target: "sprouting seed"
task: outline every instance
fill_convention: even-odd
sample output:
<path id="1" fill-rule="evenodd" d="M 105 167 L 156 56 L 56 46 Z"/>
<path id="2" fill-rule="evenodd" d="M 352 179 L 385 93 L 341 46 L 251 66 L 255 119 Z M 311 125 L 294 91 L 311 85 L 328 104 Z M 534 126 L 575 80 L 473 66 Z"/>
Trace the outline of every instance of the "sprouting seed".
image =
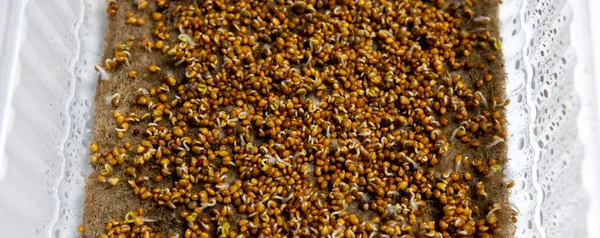
<path id="1" fill-rule="evenodd" d="M 138 88 L 137 92 L 140 92 L 144 95 L 148 95 L 150 94 L 148 90 L 144 88 Z"/>
<path id="2" fill-rule="evenodd" d="M 112 171 L 112 166 L 109 164 L 105 164 L 103 171 L 102 169 L 100 173 L 104 176 L 110 175 L 110 174 Z"/>
<path id="3" fill-rule="evenodd" d="M 478 16 L 473 19 L 474 22 L 479 23 L 483 25 L 487 25 L 491 20 L 491 18 L 486 16 Z"/>
<path id="4" fill-rule="evenodd" d="M 135 218 L 139 217 L 137 216 L 137 212 L 131 211 L 129 211 L 125 216 L 125 221 L 128 223 L 133 223 L 135 219 Z"/>
<path id="5" fill-rule="evenodd" d="M 486 108 L 487 106 L 487 101 L 486 99 L 480 91 L 476 91 L 475 94 L 476 95 L 480 97 L 481 98 L 481 102 Z"/>
<path id="6" fill-rule="evenodd" d="M 198 214 L 194 212 L 192 213 L 185 218 L 188 223 L 193 223 L 196 219 L 198 215 Z"/>
<path id="7" fill-rule="evenodd" d="M 152 66 L 148 66 L 150 67 L 148 68 L 150 72 L 155 73 L 161 70 L 160 68 L 155 65 L 150 65 Z"/>
<path id="8" fill-rule="evenodd" d="M 497 50 L 501 50 L 502 46 L 501 42 L 495 38 L 492 38 L 491 40 L 493 43 L 494 49 Z"/>
<path id="9" fill-rule="evenodd" d="M 452 134 L 451 139 L 452 140 L 457 136 L 462 136 L 466 134 L 466 128 L 463 126 L 459 126 L 458 128 L 454 130 Z"/>
<path id="10" fill-rule="evenodd" d="M 112 105 L 116 107 L 119 103 L 121 101 L 118 99 L 120 96 L 119 92 L 109 96 L 105 96 L 104 99 L 104 103 L 107 105 Z M 116 103 L 116 106 L 115 105 Z"/>
<path id="11" fill-rule="evenodd" d="M 501 168 L 502 167 L 498 164 L 494 164 L 496 165 L 491 166 L 489 170 L 489 173 L 492 174 L 500 170 Z"/>
<path id="12" fill-rule="evenodd" d="M 183 33 L 178 36 L 178 38 L 179 40 L 185 43 L 187 43 L 193 46 L 197 45 L 196 44 L 195 41 L 187 34 Z"/>
<path id="13" fill-rule="evenodd" d="M 117 177 L 112 177 L 108 179 L 109 184 L 113 185 L 111 186 L 115 186 L 119 183 L 120 179 Z"/>

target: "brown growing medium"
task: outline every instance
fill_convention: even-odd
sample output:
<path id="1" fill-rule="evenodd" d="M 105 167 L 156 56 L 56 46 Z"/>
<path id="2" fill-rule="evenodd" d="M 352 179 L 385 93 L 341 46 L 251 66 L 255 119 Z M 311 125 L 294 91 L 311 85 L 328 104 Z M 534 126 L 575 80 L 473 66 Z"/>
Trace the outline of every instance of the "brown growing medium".
<path id="1" fill-rule="evenodd" d="M 314 1 L 190 1 L 112 1 L 108 6 L 109 23 L 105 40 L 105 60 L 95 68 L 103 73 L 97 90 L 90 160 L 96 170 L 87 181 L 83 226 L 78 229 L 86 237 L 199 237 L 225 236 L 304 237 L 319 236 L 346 237 L 510 237 L 515 229 L 511 222 L 515 213 L 507 203 L 508 190 L 502 171 L 506 163 L 505 82 L 498 32 L 497 0 L 445 1 Z"/>

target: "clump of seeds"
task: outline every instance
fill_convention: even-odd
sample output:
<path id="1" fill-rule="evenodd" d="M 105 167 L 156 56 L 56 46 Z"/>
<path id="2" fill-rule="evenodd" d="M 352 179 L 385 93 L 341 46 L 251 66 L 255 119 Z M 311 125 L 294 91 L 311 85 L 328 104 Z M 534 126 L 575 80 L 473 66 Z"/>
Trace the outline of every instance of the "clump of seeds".
<path id="1" fill-rule="evenodd" d="M 114 47 L 114 56 L 96 66 L 104 80 L 112 80 L 111 71 L 119 67 L 127 67 L 132 59 L 130 49 L 138 48 L 162 55 L 166 61 L 185 72 L 181 75 L 166 71 L 153 64 L 143 68 L 127 70 L 126 77 L 135 81 L 143 73 L 156 84 L 151 88 L 141 88 L 132 95 L 116 94 L 106 100 L 114 107 L 115 139 L 137 136 L 140 142 L 119 141 L 119 146 L 104 149 L 92 142 L 90 160 L 98 170 L 96 180 L 111 187 L 126 183 L 138 198 L 172 209 L 183 225 L 183 233 L 169 237 L 256 237 L 326 237 L 492 237 L 501 231 L 495 212 L 504 208 L 488 195 L 484 178 L 503 169 L 494 159 L 473 159 L 452 149 L 456 143 L 476 148 L 498 146 L 507 138 L 506 123 L 502 111 L 509 102 L 481 92 L 493 78 L 484 65 L 474 65 L 471 56 L 476 50 L 490 61 L 495 61 L 500 42 L 485 29 L 490 17 L 476 15 L 471 8 L 477 0 L 449 4 L 444 1 L 379 1 L 375 0 L 341 1 L 227 1 L 137 1 L 139 12 L 129 12 L 124 20 L 132 28 L 151 23 L 152 31 L 141 41 L 131 39 Z M 160 231 L 142 221 L 143 210 L 128 213 L 123 220 L 110 220 L 102 237 L 160 237 Z M 480 71 L 481 79 L 463 78 L 461 72 Z M 120 4 L 113 0 L 106 11 L 114 17 Z M 462 26 L 472 20 L 480 27 L 470 32 Z M 438 168 L 444 160 L 452 164 L 450 172 Z M 153 22 L 144 22 L 140 14 L 149 14 Z M 114 170 L 125 171 L 126 177 L 115 176 Z M 129 105 L 130 110 L 122 111 L 123 104 Z"/>
<path id="2" fill-rule="evenodd" d="M 158 238 L 162 236 L 157 226 L 151 225 L 157 221 L 144 217 L 144 209 L 138 209 L 135 211 L 130 211 L 125 214 L 121 219 L 111 219 L 106 223 L 104 233 L 100 235 L 100 238 L 119 237 L 117 238 L 134 237 L 149 237 Z M 83 233 L 83 227 L 79 226 L 78 230 Z"/>

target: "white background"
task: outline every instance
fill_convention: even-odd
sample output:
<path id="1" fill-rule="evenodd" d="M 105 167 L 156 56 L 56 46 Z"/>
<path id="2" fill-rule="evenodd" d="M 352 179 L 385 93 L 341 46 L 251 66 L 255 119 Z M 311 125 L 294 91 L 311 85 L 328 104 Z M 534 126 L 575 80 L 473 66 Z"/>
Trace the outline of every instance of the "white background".
<path id="1" fill-rule="evenodd" d="M 594 74 L 600 75 L 600 0 L 569 0 L 573 10 L 573 21 L 571 25 L 571 35 L 572 45 L 577 53 L 578 59 L 575 71 L 575 85 L 580 97 L 581 107 L 579 119 L 579 139 L 585 144 L 585 157 L 582 168 L 583 182 L 589 197 L 589 209 L 587 215 L 587 223 L 588 237 L 598 237 L 598 229 L 600 225 L 600 135 L 599 131 L 600 120 L 597 106 L 600 105 L 600 84 Z M 11 7 L 17 0 L 0 0 L 0 38 L 0 76 L 9 77 L 7 69 L 10 65 L 6 55 L 12 55 L 8 48 L 4 48 L 6 41 L 14 41 L 14 36 L 3 35 L 8 29 L 15 26 L 7 12 L 15 13 L 15 11 L 10 11 Z M 3 119 L 7 112 L 3 106 L 6 102 L 5 98 L 8 94 L 0 93 L 0 133 L 2 130 L 2 124 L 7 122 Z M 0 177 L 2 177 L 2 156 L 3 149 L 0 149 Z M 4 145 L 0 137 L 0 148 Z M 4 85 L 4 89 L 11 88 Z"/>
<path id="2" fill-rule="evenodd" d="M 587 231 L 588 237 L 598 237 L 598 227 L 600 224 L 600 162 L 599 158 L 600 146 L 600 138 L 599 131 L 600 119 L 598 116 L 598 105 L 600 105 L 600 83 L 597 76 L 600 72 L 600 11 L 600 0 L 569 0 L 573 10 L 573 21 L 571 24 L 571 44 L 577 54 L 577 63 L 575 69 L 575 86 L 580 98 L 581 105 L 578 125 L 579 140 L 585 145 L 585 158 L 582 165 L 582 181 L 589 198 L 589 207 L 587 215 Z"/>

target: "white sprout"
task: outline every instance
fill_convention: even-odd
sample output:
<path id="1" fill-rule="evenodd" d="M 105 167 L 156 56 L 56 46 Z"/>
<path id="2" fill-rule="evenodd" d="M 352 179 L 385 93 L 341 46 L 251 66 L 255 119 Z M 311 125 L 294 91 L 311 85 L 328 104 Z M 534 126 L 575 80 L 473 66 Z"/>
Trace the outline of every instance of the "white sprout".
<path id="1" fill-rule="evenodd" d="M 300 156 L 304 156 L 306 155 L 306 151 L 305 150 L 301 150 L 303 151 L 298 152 L 293 155 L 292 159 L 294 159 L 294 160 Z"/>
<path id="2" fill-rule="evenodd" d="M 277 162 L 281 163 L 287 166 L 287 167 L 291 167 L 293 166 L 289 163 L 280 158 L 279 155 L 276 154 L 275 157 L 274 157 L 270 155 L 266 154 L 265 156 L 268 160 L 269 164 L 273 165 Z"/>
<path id="3" fill-rule="evenodd" d="M 441 125 L 436 119 L 434 116 L 429 116 L 430 122 L 431 123 L 435 125 L 436 126 L 440 127 Z"/>
<path id="4" fill-rule="evenodd" d="M 346 210 L 348 205 L 347 205 L 346 201 L 345 203 L 343 199 L 342 202 L 342 209 L 336 211 L 331 213 L 332 216 L 337 215 L 341 213 Z"/>
<path id="5" fill-rule="evenodd" d="M 176 62 L 175 63 L 176 67 L 177 66 L 181 64 L 185 61 L 185 57 L 182 57 L 182 59 Z"/>
<path id="6" fill-rule="evenodd" d="M 313 174 L 314 170 L 314 165 L 312 164 L 308 164 L 307 169 L 305 173 L 308 174 Z"/>
<path id="7" fill-rule="evenodd" d="M 416 195 L 415 194 L 412 190 L 413 189 L 409 189 L 409 191 L 411 195 L 411 197 L 409 201 L 410 205 L 413 210 L 413 211 L 418 209 L 418 202 L 416 201 L 415 200 Z"/>
<path id="8" fill-rule="evenodd" d="M 319 234 L 319 232 L 316 228 L 312 227 L 309 227 L 309 228 L 313 233 L 318 234 Z"/>
<path id="9" fill-rule="evenodd" d="M 178 37 L 178 39 L 193 46 L 197 45 L 196 44 L 194 40 L 193 41 L 192 37 L 185 33 L 181 33 Z M 181 31 L 181 28 L 180 29 Z"/>
<path id="10" fill-rule="evenodd" d="M 394 204 L 396 205 L 388 204 L 387 209 L 388 215 L 391 217 L 395 217 L 399 214 L 397 213 L 402 210 L 402 208 L 400 204 Z"/>
<path id="11" fill-rule="evenodd" d="M 222 126 L 221 127 L 221 122 L 219 117 L 217 117 L 216 120 L 218 129 L 220 130 Z"/>
<path id="12" fill-rule="evenodd" d="M 104 99 L 104 103 L 108 105 L 110 105 L 112 100 L 115 98 L 120 96 L 119 93 L 116 93 L 110 96 L 105 96 Z"/>
<path id="13" fill-rule="evenodd" d="M 500 104 L 496 104 L 496 101 L 493 101 L 493 106 L 494 108 L 498 107 L 502 107 L 508 105 L 508 104 L 510 101 L 510 99 L 506 99 Z"/>
<path id="14" fill-rule="evenodd" d="M 512 210 L 518 214 L 520 213 L 520 209 L 515 205 L 511 203 L 510 202 L 510 206 Z"/>
<path id="15" fill-rule="evenodd" d="M 242 116 L 246 116 L 250 114 L 247 112 L 242 112 L 238 114 L 238 118 L 241 119 Z"/>
<path id="16" fill-rule="evenodd" d="M 188 173 L 188 171 L 187 167 L 183 166 L 179 167 L 176 167 L 176 171 L 179 173 L 186 174 Z"/>
<path id="17" fill-rule="evenodd" d="M 498 136 L 494 136 L 495 139 L 491 143 L 486 146 L 486 148 L 490 148 L 500 143 L 504 142 L 504 139 Z"/>
<path id="18" fill-rule="evenodd" d="M 273 196 L 274 199 L 278 199 L 282 201 L 284 203 L 286 203 L 292 199 L 294 195 L 294 192 L 291 192 L 293 193 L 289 193 L 291 194 L 287 196 L 289 197 L 284 197 L 286 198 L 277 195 Z"/>
<path id="19" fill-rule="evenodd" d="M 488 104 L 487 105 L 487 101 L 486 99 L 480 91 L 476 91 L 475 94 L 476 95 L 480 97 L 481 99 L 482 106 L 483 104 L 486 108 Z"/>
<path id="20" fill-rule="evenodd" d="M 463 222 L 462 218 L 459 216 L 456 220 L 454 225 L 457 227 Z"/>
<path id="21" fill-rule="evenodd" d="M 501 206 L 496 206 L 491 210 L 490 210 L 486 216 L 486 220 L 487 219 L 495 212 L 501 209 Z"/>
<path id="22" fill-rule="evenodd" d="M 409 157 L 407 156 L 403 153 L 401 153 L 405 159 L 409 161 L 413 166 L 415 169 L 419 168 L 419 164 Z"/>
<path id="23" fill-rule="evenodd" d="M 213 199 L 210 200 L 212 201 L 205 203 L 201 203 L 201 209 L 204 209 L 208 207 L 212 207 L 216 205 L 216 201 L 213 197 Z"/>
<path id="24" fill-rule="evenodd" d="M 382 236 L 381 233 L 377 231 L 373 231 L 369 236 L 368 238 L 373 238 L 379 236 L 377 235 L 381 235 L 383 238 L 383 234 Z"/>
<path id="25" fill-rule="evenodd" d="M 148 90 L 144 88 L 138 88 L 137 92 L 140 92 L 145 95 L 149 95 L 150 94 Z"/>
<path id="26" fill-rule="evenodd" d="M 346 231 L 350 233 L 350 237 L 353 238 L 357 237 L 356 236 L 355 233 L 351 230 L 349 229 Z"/>
<path id="27" fill-rule="evenodd" d="M 115 129 L 116 131 L 123 132 L 128 131 L 126 129 L 116 128 Z"/>
<path id="28" fill-rule="evenodd" d="M 341 235 L 343 235 L 343 229 L 341 225 L 340 227 L 339 227 L 335 230 L 334 230 L 332 234 L 328 235 L 329 238 L 336 238 L 340 236 Z"/>
<path id="29" fill-rule="evenodd" d="M 138 218 L 139 218 L 144 222 L 157 222 L 158 220 L 145 217 L 141 216 L 138 216 Z"/>
<path id="30" fill-rule="evenodd" d="M 245 146 L 246 143 L 242 135 L 239 135 L 241 141 L 241 145 L 244 146 Z"/>
<path id="31" fill-rule="evenodd" d="M 453 140 L 455 138 L 459 131 L 465 131 L 466 133 L 466 130 L 464 126 L 459 126 L 458 128 L 454 130 L 450 139 Z"/>
<path id="32" fill-rule="evenodd" d="M 259 225 L 254 224 L 253 222 L 249 222 L 248 225 L 250 227 L 254 229 L 259 228 Z"/>
<path id="33" fill-rule="evenodd" d="M 384 170 L 384 174 L 387 176 L 391 177 L 395 175 L 394 174 L 393 172 L 389 172 L 387 168 L 387 166 Z"/>
<path id="34" fill-rule="evenodd" d="M 371 133 L 372 133 L 370 129 L 365 129 L 367 130 L 363 130 L 359 131 L 359 135 L 365 137 L 371 135 Z"/>
<path id="35" fill-rule="evenodd" d="M 355 156 L 359 156 L 360 154 L 360 152 L 362 152 L 366 154 L 370 153 L 361 145 L 359 151 L 358 149 L 355 155 Z"/>
<path id="36" fill-rule="evenodd" d="M 417 49 L 417 44 L 414 44 L 409 48 L 408 52 L 411 53 L 413 52 L 416 47 Z"/>
<path id="37" fill-rule="evenodd" d="M 99 65 L 95 65 L 94 67 L 96 71 L 97 70 L 100 73 L 101 79 L 105 81 L 110 79 L 110 73 L 103 68 Z"/>
<path id="38" fill-rule="evenodd" d="M 200 223 L 202 226 L 203 227 L 208 230 L 210 227 L 209 225 L 201 221 Z"/>
<path id="39" fill-rule="evenodd" d="M 225 182 L 226 183 L 222 183 L 215 186 L 216 188 L 221 189 L 227 189 L 229 188 L 229 184 Z"/>
<path id="40" fill-rule="evenodd" d="M 196 71 L 191 71 L 191 72 L 186 69 L 185 76 L 188 78 L 192 78 L 193 74 L 193 72 L 194 72 Z M 188 88 L 188 89 L 194 87 L 197 85 L 195 84 L 187 84 L 185 85 L 187 89 Z M 189 85 L 190 86 L 189 88 L 187 86 Z"/>
<path id="41" fill-rule="evenodd" d="M 473 21 L 477 23 L 489 22 L 491 19 L 490 17 L 484 16 L 479 16 L 473 19 Z"/>

